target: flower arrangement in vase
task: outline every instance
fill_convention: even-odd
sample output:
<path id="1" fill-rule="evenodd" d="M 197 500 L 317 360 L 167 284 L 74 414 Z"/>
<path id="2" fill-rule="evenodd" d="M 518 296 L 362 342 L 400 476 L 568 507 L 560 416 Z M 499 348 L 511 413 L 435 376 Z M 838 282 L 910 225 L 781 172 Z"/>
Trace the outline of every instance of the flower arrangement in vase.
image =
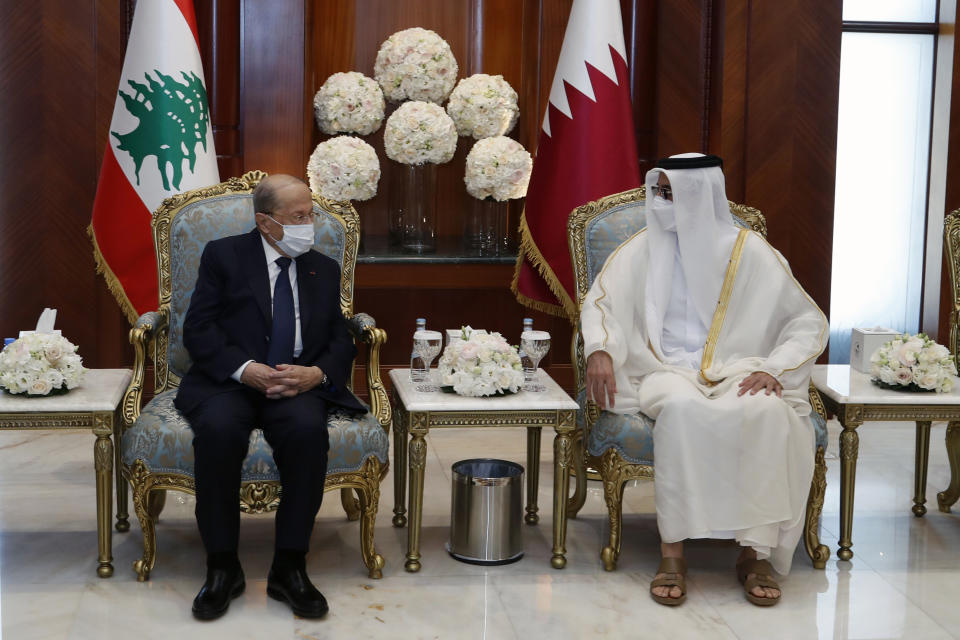
<path id="1" fill-rule="evenodd" d="M 870 373 L 874 383 L 884 388 L 911 391 L 927 391 L 944 393 L 952 391 L 957 370 L 952 354 L 946 347 L 938 344 L 923 333 L 913 335 L 905 334 L 882 345 L 870 358 L 871 366 Z"/>
<path id="2" fill-rule="evenodd" d="M 385 103 L 382 90 L 376 81 L 358 72 L 337 72 L 328 78 L 314 96 L 314 108 L 316 121 L 320 130 L 327 134 L 354 133 L 365 135 L 373 133 L 379 129 L 384 119 L 385 111 Z"/>
<path id="3" fill-rule="evenodd" d="M 307 173 L 311 190 L 331 200 L 342 200 L 363 201 L 369 199 L 376 195 L 381 172 L 380 163 L 374 148 L 362 140 L 352 136 L 338 136 L 319 143 L 311 155 L 307 167 Z"/>
<path id="4" fill-rule="evenodd" d="M 439 104 L 445 100 L 453 88 L 458 72 L 458 66 L 449 44 L 434 31 L 416 27 L 396 32 L 381 44 L 374 66 L 375 76 L 388 100 L 395 102 L 406 100 L 427 101 Z"/>
<path id="5" fill-rule="evenodd" d="M 446 108 L 447 112 L 455 122 L 459 134 L 463 136 L 471 136 L 477 139 L 504 135 L 510 132 L 516 124 L 519 114 L 517 92 L 499 75 L 475 74 L 461 80 L 453 90 Z"/>
<path id="6" fill-rule="evenodd" d="M 77 347 L 68 340 L 55 333 L 30 332 L 5 346 L 0 355 L 0 387 L 12 394 L 24 394 L 30 396 L 42 396 L 64 394 L 80 385 L 87 370 L 82 365 L 82 359 L 77 353 Z"/>
<path id="7" fill-rule="evenodd" d="M 464 179 L 468 193 L 476 199 L 475 204 L 465 217 L 464 237 L 467 251 L 479 255 L 499 255 L 508 237 L 506 200 L 525 197 L 532 169 L 532 159 L 528 151 L 516 141 L 505 136 L 496 136 L 478 140 L 473 146 L 467 157 Z"/>
<path id="8" fill-rule="evenodd" d="M 446 387 L 460 395 L 475 397 L 507 394 L 517 392 L 524 385 L 524 376 L 521 361 L 516 348 L 512 346 L 498 333 L 485 333 L 473 332 L 470 327 L 463 327 L 461 339 L 451 342 L 445 349 L 438 365 L 441 388 Z"/>

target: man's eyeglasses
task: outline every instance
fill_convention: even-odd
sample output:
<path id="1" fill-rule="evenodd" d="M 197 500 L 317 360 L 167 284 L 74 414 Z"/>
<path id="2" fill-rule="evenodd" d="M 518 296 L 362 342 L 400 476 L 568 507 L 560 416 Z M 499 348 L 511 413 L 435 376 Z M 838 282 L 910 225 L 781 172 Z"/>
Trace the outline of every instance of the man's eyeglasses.
<path id="1" fill-rule="evenodd" d="M 287 214 L 280 214 L 294 223 L 298 225 L 311 223 L 315 214 L 311 210 L 309 213 Z M 277 213 L 273 212 L 261 212 L 273 219 L 280 224 L 284 224 L 276 219 Z"/>
<path id="2" fill-rule="evenodd" d="M 672 188 L 668 185 L 663 185 L 655 184 L 651 186 L 651 190 L 654 196 L 658 195 L 663 198 L 667 200 L 672 200 Z"/>

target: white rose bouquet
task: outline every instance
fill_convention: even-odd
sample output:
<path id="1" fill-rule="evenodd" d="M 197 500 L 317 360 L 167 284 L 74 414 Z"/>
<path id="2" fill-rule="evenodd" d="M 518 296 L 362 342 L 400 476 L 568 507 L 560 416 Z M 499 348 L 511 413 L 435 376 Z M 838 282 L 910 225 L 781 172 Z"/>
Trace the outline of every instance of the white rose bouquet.
<path id="1" fill-rule="evenodd" d="M 376 81 L 358 72 L 340 72 L 330 76 L 316 93 L 314 99 L 315 118 L 320 129 L 326 134 L 353 133 L 365 135 L 375 132 L 383 124 L 385 104 L 382 90 Z"/>
<path id="2" fill-rule="evenodd" d="M 476 74 L 460 80 L 451 94 L 446 110 L 456 124 L 459 134 L 463 136 L 472 136 L 477 139 L 508 134 L 512 130 L 517 121 L 519 113 L 517 92 L 499 75 Z"/>
<path id="3" fill-rule="evenodd" d="M 449 344 L 444 351 L 438 365 L 441 386 L 450 387 L 459 395 L 478 397 L 517 392 L 524 384 L 524 376 L 521 361 L 516 349 L 508 344 L 499 333 L 484 334 L 472 332 L 470 327 L 464 327 L 461 339 Z"/>
<path id="4" fill-rule="evenodd" d="M 464 179 L 468 193 L 474 197 L 480 199 L 491 197 L 499 201 L 525 197 L 532 169 L 532 159 L 528 151 L 513 139 L 503 136 L 498 136 L 477 140 L 467 157 Z"/>
<path id="5" fill-rule="evenodd" d="M 358 138 L 350 136 L 338 136 L 318 144 L 308 161 L 307 172 L 311 190 L 331 200 L 350 200 L 361 201 L 370 199 L 376 194 L 381 172 L 379 160 L 373 147 Z"/>
<path id="6" fill-rule="evenodd" d="M 10 393 L 37 396 L 66 393 L 80 384 L 87 370 L 82 365 L 82 358 L 76 353 L 77 347 L 61 336 L 51 333 L 29 333 L 6 346 L 0 354 L 0 386 Z"/>
<path id="7" fill-rule="evenodd" d="M 934 342 L 926 335 L 922 333 L 913 336 L 905 334 L 884 344 L 870 357 L 872 380 L 881 387 L 914 391 L 934 391 L 946 394 L 952 390 L 957 370 L 952 356 L 947 348 Z"/>
<path id="8" fill-rule="evenodd" d="M 387 157 L 401 163 L 415 165 L 426 163 L 442 164 L 450 161 L 455 153 L 458 138 L 455 125 L 452 120 L 440 106 L 429 102 L 411 101 L 403 104 L 387 119 L 384 135 L 384 144 Z"/>
<path id="9" fill-rule="evenodd" d="M 420 28 L 411 28 L 395 33 L 382 43 L 377 55 L 374 68 L 375 76 L 388 100 L 396 102 L 407 100 L 428 101 L 442 104 L 453 88 L 458 72 L 458 66 L 449 44 L 433 31 Z"/>

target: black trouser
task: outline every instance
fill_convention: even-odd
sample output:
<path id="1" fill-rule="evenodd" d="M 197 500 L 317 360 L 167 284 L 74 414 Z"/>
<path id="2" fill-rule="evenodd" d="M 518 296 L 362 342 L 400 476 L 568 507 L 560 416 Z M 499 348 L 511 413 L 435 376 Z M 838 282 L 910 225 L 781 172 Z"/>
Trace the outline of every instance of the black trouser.
<path id="1" fill-rule="evenodd" d="M 203 401 L 188 416 L 194 436 L 196 499 L 196 518 L 206 553 L 235 552 L 238 547 L 240 514 L 238 497 L 242 465 L 248 451 L 250 433 L 256 427 L 262 428 L 279 470 L 282 487 L 282 498 L 275 520 L 275 549 L 307 551 L 315 518 L 322 501 L 327 465 L 329 442 L 327 426 L 327 406 L 324 400 L 311 394 L 303 394 L 290 398 L 271 400 L 250 388 L 211 396 Z"/>

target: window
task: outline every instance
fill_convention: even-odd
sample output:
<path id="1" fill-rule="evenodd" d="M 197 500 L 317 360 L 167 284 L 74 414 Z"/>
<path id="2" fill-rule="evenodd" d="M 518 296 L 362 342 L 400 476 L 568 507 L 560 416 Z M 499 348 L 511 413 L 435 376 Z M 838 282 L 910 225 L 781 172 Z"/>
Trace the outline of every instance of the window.
<path id="1" fill-rule="evenodd" d="M 914 333 L 920 329 L 929 174 L 934 58 L 937 34 L 936 0 L 844 0 L 841 60 L 831 302 L 830 363 L 849 363 L 850 330 L 854 327 L 883 327 Z"/>

